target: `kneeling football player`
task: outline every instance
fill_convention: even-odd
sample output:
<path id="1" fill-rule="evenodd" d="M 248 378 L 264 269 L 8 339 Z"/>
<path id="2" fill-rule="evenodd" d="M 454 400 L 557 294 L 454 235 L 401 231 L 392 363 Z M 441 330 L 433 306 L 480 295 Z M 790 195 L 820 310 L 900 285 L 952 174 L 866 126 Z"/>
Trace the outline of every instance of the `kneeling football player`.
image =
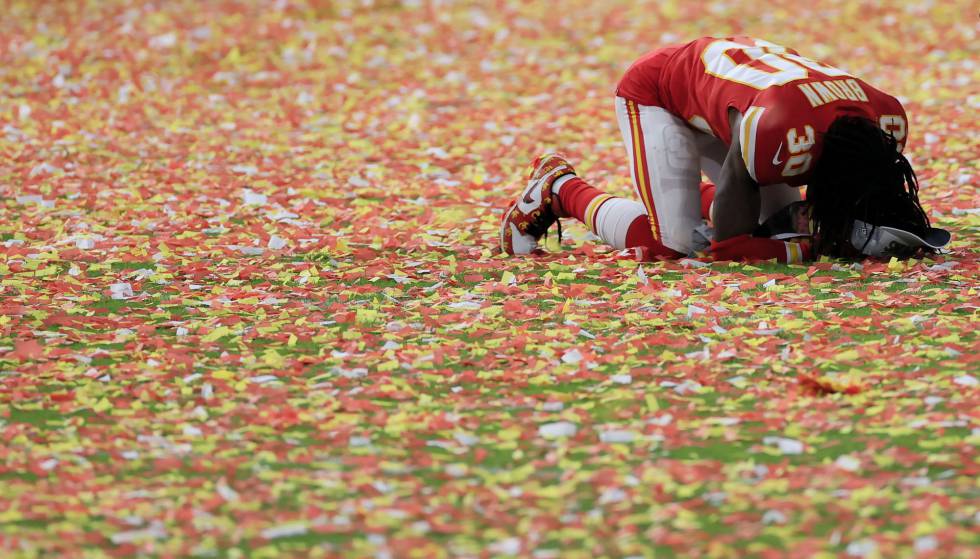
<path id="1" fill-rule="evenodd" d="M 616 112 L 640 203 L 606 194 L 584 181 L 562 155 L 548 154 L 533 161 L 525 190 L 503 215 L 500 231 L 500 248 L 511 255 L 535 252 L 540 238 L 559 218 L 574 217 L 614 248 L 640 247 L 647 258 L 678 258 L 707 249 L 717 260 L 774 259 L 783 262 L 801 262 L 821 254 L 835 257 L 908 256 L 918 251 L 934 251 L 950 240 L 948 232 L 932 228 L 919 202 L 917 177 L 902 152 L 909 133 L 905 112 L 898 100 L 846 72 L 799 55 L 796 51 L 765 41 L 743 37 L 722 39 L 708 37 L 655 50 L 638 59 L 620 80 L 616 94 Z M 805 210 L 811 236 L 765 235 L 764 222 L 800 199 L 802 185 L 807 185 Z M 702 171 L 714 185 L 701 185 Z M 711 221 L 714 230 L 705 229 L 705 218 Z"/>

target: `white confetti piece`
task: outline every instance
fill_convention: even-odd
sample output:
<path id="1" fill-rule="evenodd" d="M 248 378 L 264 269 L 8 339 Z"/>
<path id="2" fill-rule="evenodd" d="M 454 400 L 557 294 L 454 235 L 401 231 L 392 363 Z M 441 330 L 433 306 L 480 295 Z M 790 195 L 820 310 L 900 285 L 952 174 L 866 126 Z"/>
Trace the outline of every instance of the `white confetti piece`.
<path id="1" fill-rule="evenodd" d="M 227 485 L 226 479 L 222 478 L 216 484 L 215 488 L 218 494 L 226 501 L 232 502 L 239 500 L 240 497 L 237 491 Z"/>
<path id="2" fill-rule="evenodd" d="M 767 510 L 763 515 L 761 520 L 762 524 L 766 525 L 777 524 L 785 524 L 787 520 L 785 514 L 780 511 L 776 510 Z"/>
<path id="3" fill-rule="evenodd" d="M 662 382 L 660 386 L 671 387 L 675 393 L 682 395 L 692 393 L 698 393 L 704 388 L 701 384 L 697 382 L 689 380 L 686 380 L 681 383 L 672 383 L 668 386 L 668 381 Z"/>
<path id="4" fill-rule="evenodd" d="M 266 195 L 255 192 L 249 189 L 243 189 L 241 196 L 244 204 L 249 205 L 263 205 L 267 203 L 268 199 Z"/>
<path id="5" fill-rule="evenodd" d="M 931 271 L 947 271 L 952 269 L 958 266 L 958 262 L 954 261 L 949 261 L 933 265 L 926 268 Z"/>
<path id="6" fill-rule="evenodd" d="M 878 545 L 873 540 L 867 539 L 863 539 L 849 543 L 846 548 L 846 553 L 851 556 L 858 557 L 866 557 L 876 553 Z"/>
<path id="7" fill-rule="evenodd" d="M 348 445 L 352 447 L 363 447 L 371 445 L 371 439 L 367 437 L 359 436 L 353 436 L 349 438 Z"/>
<path id="8" fill-rule="evenodd" d="M 149 42 L 149 46 L 154 49 L 161 50 L 172 48 L 176 45 L 178 37 L 176 33 L 171 32 L 169 33 L 163 34 L 153 37 Z"/>
<path id="9" fill-rule="evenodd" d="M 583 355 L 581 353 L 578 349 L 574 349 L 567 351 L 562 355 L 561 359 L 564 363 L 569 364 L 574 364 L 578 363 L 583 359 Z"/>
<path id="10" fill-rule="evenodd" d="M 42 174 L 53 174 L 61 170 L 61 169 L 46 162 L 43 162 L 34 166 L 30 172 L 28 177 L 32 178 Z M 42 203 L 41 196 L 23 196 L 18 198 L 18 202 L 23 203 L 20 198 L 31 198 L 34 203 Z"/>
<path id="11" fill-rule="evenodd" d="M 445 468 L 446 473 L 454 478 L 458 478 L 464 476 L 468 471 L 466 466 L 462 464 L 452 463 L 453 464 L 448 464 Z"/>
<path id="12" fill-rule="evenodd" d="M 134 293 L 131 284 L 126 282 L 119 283 L 110 284 L 110 294 L 112 299 L 120 300 L 134 297 Z"/>
<path id="13" fill-rule="evenodd" d="M 425 154 L 431 155 L 435 157 L 444 159 L 449 157 L 449 153 L 444 149 L 440 147 L 431 147 L 426 149 Z"/>
<path id="14" fill-rule="evenodd" d="M 511 555 L 511 556 L 519 554 L 521 549 L 521 543 L 519 539 L 511 537 L 513 538 L 508 538 L 495 542 L 490 545 L 490 551 L 495 554 L 506 555 Z"/>
<path id="15" fill-rule="evenodd" d="M 861 464 L 860 460 L 850 455 L 840 455 L 835 461 L 835 465 L 839 468 L 851 472 L 855 472 L 860 468 Z"/>
<path id="16" fill-rule="evenodd" d="M 45 200 L 42 196 L 38 195 L 26 195 L 16 197 L 16 201 L 20 204 L 35 204 L 40 206 L 49 208 L 54 207 L 54 200 Z"/>
<path id="17" fill-rule="evenodd" d="M 251 165 L 235 165 L 231 167 L 232 171 L 239 174 L 243 174 L 249 176 L 255 176 L 258 172 L 258 167 Z"/>
<path id="18" fill-rule="evenodd" d="M 954 383 L 961 386 L 975 386 L 980 382 L 974 377 L 970 375 L 963 375 L 953 379 Z"/>
<path id="19" fill-rule="evenodd" d="M 305 534 L 308 530 L 306 523 L 299 522 L 297 523 L 289 523 L 265 529 L 261 532 L 261 536 L 266 539 L 274 539 Z"/>
<path id="20" fill-rule="evenodd" d="M 406 284 L 411 282 L 411 279 L 405 276 L 401 275 L 391 274 L 384 276 L 392 280 L 401 285 Z"/>
<path id="21" fill-rule="evenodd" d="M 649 285 L 648 277 L 645 272 L 642 266 L 638 266 L 637 271 L 637 276 L 640 282 L 644 285 Z"/>
<path id="22" fill-rule="evenodd" d="M 635 432 L 626 430 L 610 430 L 599 433 L 599 441 L 606 443 L 627 443 L 632 442 L 637 439 L 637 434 Z"/>
<path id="23" fill-rule="evenodd" d="M 935 550 L 938 546 L 938 541 L 933 535 L 927 535 L 916 538 L 914 542 L 914 547 L 917 552 L 922 553 L 926 553 Z"/>
<path id="24" fill-rule="evenodd" d="M 228 248 L 240 252 L 245 255 L 255 256 L 264 254 L 265 249 L 261 247 L 257 247 L 236 245 L 229 245 Z"/>
<path id="25" fill-rule="evenodd" d="M 599 499 L 599 504 L 607 504 L 621 502 L 627 499 L 628 495 L 626 492 L 619 488 L 609 488 L 604 490 Z"/>
<path id="26" fill-rule="evenodd" d="M 269 212 L 265 215 L 270 219 L 277 221 L 283 221 L 293 223 L 293 221 L 300 217 L 299 215 L 281 208 L 280 208 L 273 212 Z"/>
<path id="27" fill-rule="evenodd" d="M 365 368 L 361 368 L 347 369 L 336 367 L 331 370 L 335 373 L 346 378 L 362 378 L 368 376 L 368 370 Z"/>
<path id="28" fill-rule="evenodd" d="M 569 421 L 564 421 L 550 423 L 544 424 L 539 427 L 539 434 L 543 437 L 549 439 L 560 438 L 574 436 L 577 432 L 577 426 Z"/>
<path id="29" fill-rule="evenodd" d="M 461 444 L 467 446 L 472 446 L 478 443 L 480 439 L 472 434 L 464 433 L 460 432 L 454 434 L 454 439 Z"/>
<path id="30" fill-rule="evenodd" d="M 765 437 L 762 442 L 767 445 L 776 446 L 783 455 L 795 455 L 802 454 L 804 450 L 804 444 L 798 440 L 782 437 Z"/>
<path id="31" fill-rule="evenodd" d="M 162 523 L 158 522 L 153 522 L 149 527 L 142 529 L 119 532 L 110 536 L 110 540 L 117 545 L 121 544 L 165 539 L 167 535 Z"/>

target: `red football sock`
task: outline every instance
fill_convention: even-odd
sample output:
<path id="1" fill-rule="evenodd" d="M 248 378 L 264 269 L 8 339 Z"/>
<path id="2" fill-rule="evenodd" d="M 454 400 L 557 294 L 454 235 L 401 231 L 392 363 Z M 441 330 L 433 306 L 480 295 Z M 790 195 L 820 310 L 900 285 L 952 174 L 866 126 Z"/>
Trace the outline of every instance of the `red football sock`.
<path id="1" fill-rule="evenodd" d="M 626 243 L 627 248 L 637 248 L 636 258 L 641 261 L 649 261 L 661 259 L 677 259 L 685 255 L 667 247 L 653 238 L 652 229 L 647 214 L 634 219 L 627 232 Z"/>
<path id="2" fill-rule="evenodd" d="M 638 246 L 652 246 L 661 244 L 654 239 L 648 216 L 645 215 L 635 218 L 629 227 L 626 238 L 626 248 Z"/>
<path id="3" fill-rule="evenodd" d="M 554 197 L 559 203 L 553 208 L 559 217 L 572 217 L 590 226 L 586 221 L 586 211 L 593 200 L 606 194 L 578 177 L 573 177 L 561 186 L 558 195 Z"/>
<path id="4" fill-rule="evenodd" d="M 554 211 L 561 217 L 573 217 L 586 225 L 592 231 L 596 231 L 594 221 L 602 205 L 607 201 L 616 198 L 597 189 L 578 177 L 574 177 L 563 184 L 555 198 Z M 677 258 L 684 255 L 665 246 L 654 238 L 648 215 L 643 214 L 633 219 L 628 228 L 625 241 L 626 248 L 643 247 L 640 259 L 649 260 L 660 258 Z"/>

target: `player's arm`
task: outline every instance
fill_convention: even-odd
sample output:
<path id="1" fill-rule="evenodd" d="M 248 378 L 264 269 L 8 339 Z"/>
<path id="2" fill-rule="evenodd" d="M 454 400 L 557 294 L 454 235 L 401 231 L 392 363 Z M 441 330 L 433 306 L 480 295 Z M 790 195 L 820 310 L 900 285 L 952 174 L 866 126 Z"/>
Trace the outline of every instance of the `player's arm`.
<path id="1" fill-rule="evenodd" d="M 727 154 L 721 170 L 715 194 L 712 210 L 712 219 L 716 241 L 722 241 L 745 234 L 751 234 L 758 224 L 761 202 L 759 187 L 750 175 L 742 158 L 739 130 L 742 116 L 736 111 L 730 108 L 729 118 L 731 123 L 732 137 L 731 146 Z"/>
<path id="2" fill-rule="evenodd" d="M 761 196 L 758 185 L 748 172 L 741 153 L 740 134 L 741 115 L 734 111 L 730 111 L 730 120 L 732 132 L 732 142 L 721 171 L 711 210 L 714 227 L 714 239 L 711 244 L 711 252 L 714 258 L 720 260 L 776 260 L 783 263 L 799 263 L 813 258 L 809 240 L 787 242 L 763 237 L 753 237 L 752 233 L 758 226 L 761 203 Z"/>

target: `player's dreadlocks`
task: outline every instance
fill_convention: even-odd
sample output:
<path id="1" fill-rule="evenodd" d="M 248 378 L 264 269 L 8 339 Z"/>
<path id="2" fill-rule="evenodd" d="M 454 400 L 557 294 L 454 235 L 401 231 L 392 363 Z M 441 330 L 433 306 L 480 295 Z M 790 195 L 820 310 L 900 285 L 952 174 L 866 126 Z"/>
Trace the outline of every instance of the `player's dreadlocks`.
<path id="1" fill-rule="evenodd" d="M 894 136 L 878 127 L 876 123 L 866 118 L 846 116 L 835 120 L 824 135 L 823 150 L 807 190 L 807 200 L 811 206 L 817 252 L 830 256 L 843 256 L 854 253 L 850 241 L 852 222 L 857 219 L 880 226 L 896 227 L 920 235 L 926 234 L 930 221 L 919 203 L 917 178 L 907 159 L 899 150 Z"/>

